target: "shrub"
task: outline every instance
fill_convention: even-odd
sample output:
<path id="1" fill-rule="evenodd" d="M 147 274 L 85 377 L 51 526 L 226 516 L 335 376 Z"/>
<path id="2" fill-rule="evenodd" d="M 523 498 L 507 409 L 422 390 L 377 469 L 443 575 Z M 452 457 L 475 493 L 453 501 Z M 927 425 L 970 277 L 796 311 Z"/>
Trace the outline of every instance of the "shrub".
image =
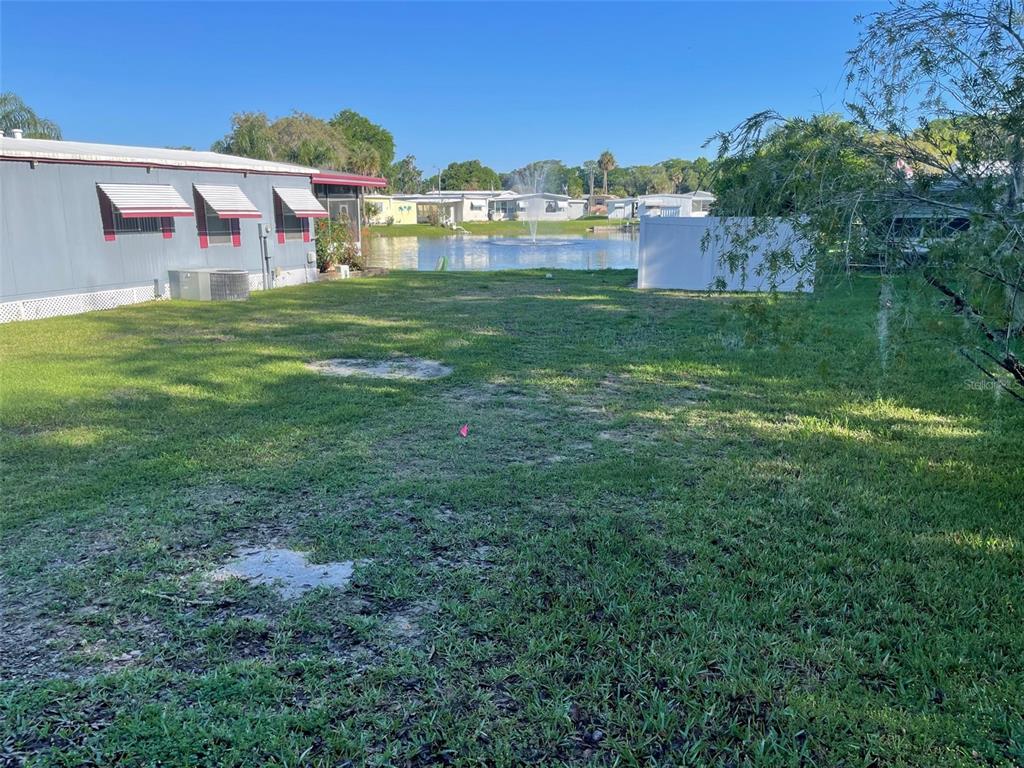
<path id="1" fill-rule="evenodd" d="M 363 221 L 369 224 L 382 212 L 382 206 L 371 202 L 363 202 Z"/>
<path id="2" fill-rule="evenodd" d="M 360 256 L 351 230 L 346 222 L 329 219 L 317 219 L 316 226 L 316 248 L 317 266 L 320 272 L 327 272 L 337 264 L 344 264 L 357 269 L 361 268 Z"/>

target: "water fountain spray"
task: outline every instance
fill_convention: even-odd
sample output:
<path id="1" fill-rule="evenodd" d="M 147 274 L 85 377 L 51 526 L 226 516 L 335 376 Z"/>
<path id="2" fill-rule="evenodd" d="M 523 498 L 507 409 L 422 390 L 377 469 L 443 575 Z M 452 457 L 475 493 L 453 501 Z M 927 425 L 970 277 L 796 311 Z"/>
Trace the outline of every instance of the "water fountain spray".
<path id="1" fill-rule="evenodd" d="M 553 164 L 553 161 L 539 161 L 531 164 L 516 172 L 513 177 L 513 190 L 520 195 L 535 195 L 546 191 L 547 178 Z M 532 241 L 536 241 L 538 225 L 541 214 L 544 210 L 545 202 L 542 197 L 528 197 L 524 206 L 520 205 L 521 216 L 527 221 Z"/>

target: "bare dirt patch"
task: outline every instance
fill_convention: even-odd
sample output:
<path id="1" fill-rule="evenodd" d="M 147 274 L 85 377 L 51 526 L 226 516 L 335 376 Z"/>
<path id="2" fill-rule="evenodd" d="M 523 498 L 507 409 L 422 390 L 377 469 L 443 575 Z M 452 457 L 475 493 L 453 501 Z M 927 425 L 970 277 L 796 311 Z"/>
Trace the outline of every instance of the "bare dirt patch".
<path id="1" fill-rule="evenodd" d="M 309 363 L 310 368 L 325 375 L 342 377 L 361 376 L 386 379 L 429 380 L 440 378 L 450 375 L 453 371 L 451 367 L 437 361 L 411 357 L 397 357 L 388 360 L 376 361 L 364 359 L 332 359 Z"/>
<path id="2" fill-rule="evenodd" d="M 76 665 L 70 660 L 70 649 L 80 643 L 80 636 L 75 627 L 60 624 L 42 612 L 18 603 L 0 593 L 0 663 L 0 679 L 8 680 L 62 677 L 74 677 L 77 673 Z"/>
<path id="3" fill-rule="evenodd" d="M 386 636 L 392 644 L 404 646 L 414 646 L 419 644 L 427 633 L 423 625 L 426 618 L 438 611 L 438 605 L 432 601 L 423 601 L 409 604 L 388 614 L 385 619 L 383 627 Z"/>
<path id="4" fill-rule="evenodd" d="M 466 568 L 482 572 L 491 569 L 494 565 L 493 547 L 489 545 L 479 545 L 474 547 L 467 553 L 438 555 L 433 561 L 434 565 L 444 570 L 453 570 Z"/>

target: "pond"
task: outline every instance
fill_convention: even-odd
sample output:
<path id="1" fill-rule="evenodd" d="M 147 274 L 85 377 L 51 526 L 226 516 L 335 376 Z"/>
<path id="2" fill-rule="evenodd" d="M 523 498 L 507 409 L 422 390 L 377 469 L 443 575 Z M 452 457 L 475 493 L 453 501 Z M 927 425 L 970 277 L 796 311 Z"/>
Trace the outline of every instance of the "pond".
<path id="1" fill-rule="evenodd" d="M 444 269 L 458 271 L 488 271 L 514 269 L 574 269 L 585 270 L 637 268 L 637 241 L 634 234 L 626 232 L 608 232 L 589 235 L 538 236 L 535 241 L 528 237 L 493 237 L 464 235 L 438 238 L 432 237 L 375 237 L 363 243 L 368 252 L 367 267 L 428 271 L 437 270 L 443 258 Z"/>

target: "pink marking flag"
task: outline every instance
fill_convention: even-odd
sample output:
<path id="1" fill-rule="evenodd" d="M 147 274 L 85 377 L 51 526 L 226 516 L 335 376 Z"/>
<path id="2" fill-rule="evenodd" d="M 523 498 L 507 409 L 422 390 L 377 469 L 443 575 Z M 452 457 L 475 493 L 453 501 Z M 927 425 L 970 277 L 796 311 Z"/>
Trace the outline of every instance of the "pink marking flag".
<path id="1" fill-rule="evenodd" d="M 464 438 L 468 437 L 469 428 L 469 424 L 463 424 L 459 429 L 459 435 Z"/>

